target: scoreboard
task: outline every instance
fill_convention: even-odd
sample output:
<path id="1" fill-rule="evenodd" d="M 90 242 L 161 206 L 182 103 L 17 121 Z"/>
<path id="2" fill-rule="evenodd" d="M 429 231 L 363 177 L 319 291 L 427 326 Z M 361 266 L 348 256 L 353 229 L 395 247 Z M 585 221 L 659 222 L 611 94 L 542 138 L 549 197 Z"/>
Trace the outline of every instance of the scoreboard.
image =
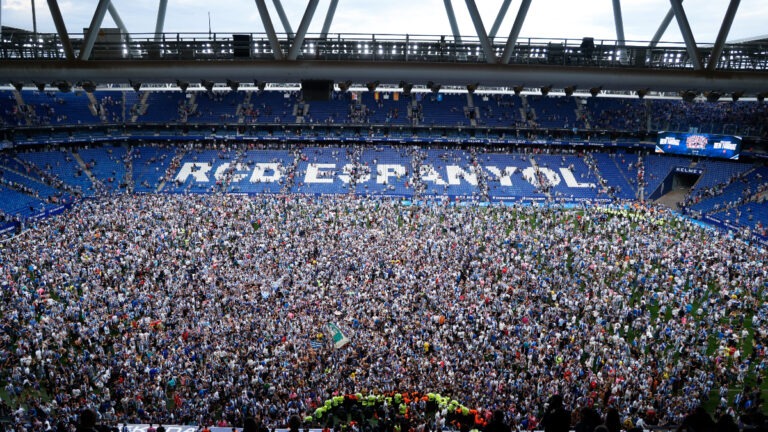
<path id="1" fill-rule="evenodd" d="M 687 133 L 665 132 L 658 132 L 658 138 L 655 150 L 658 153 L 669 153 L 730 159 L 735 160 L 739 158 L 741 147 L 741 137 L 735 136 L 705 134 L 701 133 Z"/>

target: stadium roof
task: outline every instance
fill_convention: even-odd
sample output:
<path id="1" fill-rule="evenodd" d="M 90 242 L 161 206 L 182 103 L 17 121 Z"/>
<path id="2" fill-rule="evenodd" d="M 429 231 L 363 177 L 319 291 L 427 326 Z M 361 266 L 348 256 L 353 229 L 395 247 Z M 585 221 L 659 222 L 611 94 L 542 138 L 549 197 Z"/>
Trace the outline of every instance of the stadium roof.
<path id="1" fill-rule="evenodd" d="M 206 33 L 165 33 L 167 18 L 178 19 L 177 14 L 168 14 L 168 0 L 137 2 L 155 26 L 151 34 L 130 33 L 113 1 L 98 0 L 84 33 L 72 33 L 57 2 L 51 0 L 49 11 L 56 33 L 17 33 L 12 37 L 4 30 L 0 82 L 70 82 L 125 83 L 129 81 L 162 82 L 213 80 L 296 82 L 307 79 L 384 83 L 436 81 L 447 85 L 465 85 L 471 82 L 492 86 L 514 85 L 643 90 L 768 93 L 768 50 L 750 46 L 725 44 L 742 2 L 732 1 L 719 13 L 715 43 L 698 44 L 682 0 L 670 0 L 668 10 L 657 25 L 645 25 L 656 33 L 642 43 L 626 38 L 621 0 L 614 0 L 607 16 L 614 19 L 608 26 L 615 31 L 612 39 L 582 38 L 543 39 L 521 38 L 521 31 L 541 2 L 523 0 L 517 8 L 511 7 L 512 0 L 502 0 L 491 17 L 487 16 L 488 2 L 481 2 L 486 12 L 485 20 L 475 0 L 436 2 L 429 14 L 416 21 L 419 30 L 430 26 L 418 24 L 437 20 L 448 24 L 449 31 L 441 36 L 415 36 L 410 32 L 398 35 L 330 33 L 333 23 L 362 20 L 360 14 L 377 15 L 378 10 L 356 8 L 349 2 L 328 0 L 328 10 L 319 8 L 320 0 L 304 2 L 284 1 L 293 7 L 284 9 L 281 0 L 241 2 L 236 10 L 220 10 L 234 0 L 226 0 L 213 12 L 248 14 L 257 33 L 210 32 Z M 661 41 L 668 29 L 678 29 L 684 42 L 668 43 Z M 607 5 L 584 7 L 605 18 Z M 187 12 L 199 14 L 202 5 L 190 0 Z M 402 21 L 412 23 L 408 8 L 401 9 Z M 116 27 L 113 31 L 104 24 L 108 14 Z M 690 0 L 688 9 L 701 14 L 699 6 Z M 286 10 L 301 19 L 297 28 Z M 508 35 L 503 34 L 502 23 L 511 23 Z M 390 27 L 401 28 L 399 20 L 394 20 Z M 322 26 L 316 34 L 309 31 L 316 27 Z"/>

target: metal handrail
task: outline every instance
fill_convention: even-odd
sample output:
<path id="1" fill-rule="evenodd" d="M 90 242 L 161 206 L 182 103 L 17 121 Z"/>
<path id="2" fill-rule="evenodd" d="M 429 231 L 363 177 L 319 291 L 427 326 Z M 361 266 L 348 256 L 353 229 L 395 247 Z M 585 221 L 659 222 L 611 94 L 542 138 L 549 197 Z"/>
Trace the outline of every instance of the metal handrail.
<path id="1" fill-rule="evenodd" d="M 488 63 L 486 55 L 477 37 L 463 37 L 459 44 L 450 36 L 422 35 L 335 34 L 324 37 L 316 33 L 307 35 L 303 42 L 298 60 L 349 61 L 376 61 L 466 63 Z M 89 60 L 275 60 L 274 52 L 265 33 L 164 33 L 158 36 L 153 33 L 122 34 L 118 32 L 101 36 L 95 43 Z M 660 69 L 671 68 L 694 69 L 683 42 L 660 43 L 651 49 L 649 41 L 619 41 L 600 38 L 589 43 L 582 39 L 520 38 L 510 59 L 510 64 L 542 64 L 572 66 L 625 67 Z M 26 32 L 13 33 L 5 31 L 0 42 L 0 60 L 42 60 L 65 59 L 65 51 L 57 33 L 40 33 L 36 35 Z M 726 45 L 717 65 L 719 70 L 768 70 L 768 44 L 743 43 Z M 69 35 L 76 57 L 83 46 L 85 34 L 74 33 Z M 492 42 L 492 50 L 497 62 L 501 59 L 506 41 L 496 37 Z M 281 51 L 288 52 L 294 40 L 288 34 L 278 34 Z M 712 47 L 701 45 L 699 49 L 703 61 L 708 62 Z"/>

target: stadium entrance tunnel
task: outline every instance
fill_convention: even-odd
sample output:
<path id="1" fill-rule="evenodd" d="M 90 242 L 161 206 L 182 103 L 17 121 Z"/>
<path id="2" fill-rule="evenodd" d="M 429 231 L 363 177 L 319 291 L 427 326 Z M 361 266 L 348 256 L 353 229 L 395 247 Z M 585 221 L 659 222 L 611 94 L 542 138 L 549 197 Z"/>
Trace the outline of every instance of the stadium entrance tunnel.
<path id="1" fill-rule="evenodd" d="M 701 178 L 703 172 L 694 168 L 678 167 L 671 171 L 648 198 L 673 208 L 677 208 L 677 203 L 682 201 Z"/>

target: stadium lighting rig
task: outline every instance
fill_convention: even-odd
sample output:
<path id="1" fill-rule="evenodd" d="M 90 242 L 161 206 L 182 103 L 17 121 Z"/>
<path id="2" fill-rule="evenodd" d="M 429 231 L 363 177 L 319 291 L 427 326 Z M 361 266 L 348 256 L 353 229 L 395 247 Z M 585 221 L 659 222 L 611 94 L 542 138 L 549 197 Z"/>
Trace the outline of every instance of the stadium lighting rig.
<path id="1" fill-rule="evenodd" d="M 340 82 L 337 84 L 341 92 L 347 92 L 352 85 L 352 81 L 350 80 L 346 80 L 348 81 Z"/>
<path id="2" fill-rule="evenodd" d="M 46 83 L 42 82 L 33 81 L 33 83 L 37 88 L 39 92 L 43 92 L 45 91 Z"/>
<path id="3" fill-rule="evenodd" d="M 680 92 L 680 96 L 684 102 L 693 102 L 697 96 L 697 92 L 691 90 L 687 90 L 686 91 L 682 91 Z"/>
<path id="4" fill-rule="evenodd" d="M 84 81 L 79 84 L 79 86 L 87 93 L 91 93 L 91 94 L 96 90 L 97 84 L 92 81 Z"/>
<path id="5" fill-rule="evenodd" d="M 480 82 L 475 82 L 477 83 L 467 84 L 467 86 L 466 86 L 468 93 L 472 94 L 476 91 L 480 84 L 478 83 Z"/>
<path id="6" fill-rule="evenodd" d="M 736 91 L 738 92 L 733 92 L 731 95 L 732 101 L 735 102 L 737 101 L 743 96 L 744 92 L 745 91 Z"/>
<path id="7" fill-rule="evenodd" d="M 513 87 L 514 94 L 517 96 L 520 96 L 524 88 L 524 86 L 520 85 Z"/>
<path id="8" fill-rule="evenodd" d="M 442 87 L 441 84 L 434 83 L 433 81 L 428 81 L 426 85 L 426 87 L 432 91 L 434 93 L 438 93 Z"/>
<path id="9" fill-rule="evenodd" d="M 14 88 L 19 92 L 21 92 L 24 85 L 23 82 L 22 82 L 15 81 L 11 83 Z"/>
<path id="10" fill-rule="evenodd" d="M 213 91 L 214 83 L 213 81 L 207 80 L 203 79 L 205 80 L 201 80 L 201 86 L 203 87 L 210 93 Z"/>
<path id="11" fill-rule="evenodd" d="M 706 100 L 711 103 L 715 103 L 716 102 L 720 99 L 722 95 L 720 92 L 715 91 L 711 91 L 705 93 Z"/>
<path id="12" fill-rule="evenodd" d="M 226 81 L 227 86 L 233 91 L 235 92 L 239 89 L 240 83 L 237 81 L 236 81 L 228 79 Z"/>
<path id="13" fill-rule="evenodd" d="M 54 81 L 53 85 L 58 88 L 59 91 L 64 93 L 69 92 L 72 90 L 72 84 L 67 81 L 63 80 L 55 82 Z"/>
<path id="14" fill-rule="evenodd" d="M 177 86 L 181 89 L 182 92 L 186 92 L 189 86 L 189 83 L 184 81 L 177 80 L 176 82 Z"/>
<path id="15" fill-rule="evenodd" d="M 576 85 L 571 85 L 573 86 L 568 86 L 564 88 L 564 92 L 566 97 L 568 97 L 572 96 L 577 87 Z"/>
<path id="16" fill-rule="evenodd" d="M 540 88 L 541 93 L 543 96 L 547 96 L 552 89 L 553 87 L 553 85 L 547 85 L 549 86 L 544 86 Z"/>
<path id="17" fill-rule="evenodd" d="M 637 95 L 639 99 L 642 99 L 648 94 L 649 90 L 649 89 L 645 88 L 647 89 L 638 89 L 636 92 Z"/>
<path id="18" fill-rule="evenodd" d="M 413 88 L 413 84 L 412 83 L 408 83 L 404 81 L 400 81 L 399 86 L 403 91 L 402 90 L 403 95 L 407 95 L 406 96 L 410 95 Z"/>
<path id="19" fill-rule="evenodd" d="M 366 88 L 367 86 L 368 91 L 372 92 L 376 90 L 380 83 L 380 81 L 376 80 L 377 81 L 373 81 L 366 83 Z"/>
<path id="20" fill-rule="evenodd" d="M 139 92 L 142 84 L 140 82 L 132 81 L 134 80 L 129 80 L 129 83 L 135 92 Z"/>
<path id="21" fill-rule="evenodd" d="M 596 87 L 591 87 L 589 91 L 592 97 L 596 97 L 602 90 L 602 86 L 598 86 Z"/>

